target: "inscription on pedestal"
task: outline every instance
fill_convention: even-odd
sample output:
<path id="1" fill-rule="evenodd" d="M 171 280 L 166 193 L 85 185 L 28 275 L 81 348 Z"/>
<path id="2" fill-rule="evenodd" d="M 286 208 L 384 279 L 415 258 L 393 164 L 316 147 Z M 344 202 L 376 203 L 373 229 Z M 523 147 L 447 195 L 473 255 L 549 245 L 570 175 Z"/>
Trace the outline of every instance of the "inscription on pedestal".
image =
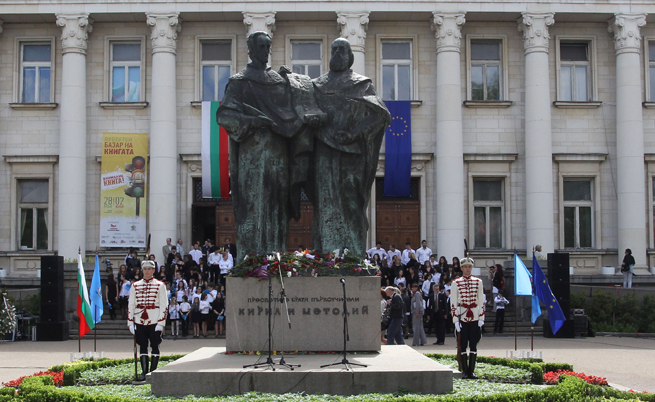
<path id="1" fill-rule="evenodd" d="M 289 329 L 284 303 L 280 296 L 281 286 L 279 279 L 272 279 L 273 294 L 271 310 L 269 308 L 268 281 L 249 278 L 228 278 L 227 288 L 229 301 L 226 305 L 227 317 L 227 351 L 268 351 L 268 318 L 272 310 L 273 350 L 298 351 L 340 351 L 343 347 L 343 289 L 338 277 L 320 277 L 318 278 L 286 278 L 285 284 L 291 329 Z M 347 309 L 350 339 L 346 348 L 351 351 L 380 351 L 380 281 L 378 277 L 346 277 Z"/>

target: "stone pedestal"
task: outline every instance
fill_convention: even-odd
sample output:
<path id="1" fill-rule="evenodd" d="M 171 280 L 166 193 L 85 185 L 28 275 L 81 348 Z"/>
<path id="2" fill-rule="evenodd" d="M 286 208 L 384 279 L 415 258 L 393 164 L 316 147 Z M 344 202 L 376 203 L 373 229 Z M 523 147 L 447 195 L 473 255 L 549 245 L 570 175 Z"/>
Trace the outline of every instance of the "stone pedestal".
<path id="1" fill-rule="evenodd" d="M 284 279 L 291 329 L 289 326 L 284 306 L 280 299 L 281 285 L 279 278 L 272 278 L 273 298 L 272 306 L 273 350 L 299 351 L 341 351 L 343 347 L 343 289 L 339 277 L 293 277 Z M 234 278 L 228 277 L 226 286 L 229 296 L 229 302 L 226 306 L 226 349 L 233 352 L 250 351 L 267 351 L 269 306 L 268 301 L 268 281 L 252 278 Z M 376 276 L 370 277 L 346 277 L 347 308 L 350 340 L 347 344 L 348 351 L 380 351 L 380 279 Z"/>

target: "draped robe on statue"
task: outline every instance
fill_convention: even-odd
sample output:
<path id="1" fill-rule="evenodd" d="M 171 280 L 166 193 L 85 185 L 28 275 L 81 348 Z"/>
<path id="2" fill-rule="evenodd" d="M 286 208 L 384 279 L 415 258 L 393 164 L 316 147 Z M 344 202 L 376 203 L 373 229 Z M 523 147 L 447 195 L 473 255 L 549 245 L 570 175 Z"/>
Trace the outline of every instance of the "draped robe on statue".
<path id="1" fill-rule="evenodd" d="M 326 252 L 347 247 L 358 256 L 363 256 L 366 250 L 366 238 L 369 225 L 366 212 L 378 162 L 380 148 L 386 127 L 390 124 L 390 115 L 384 103 L 378 96 L 369 78 L 355 73 L 351 69 L 341 72 L 330 72 L 314 80 L 316 103 L 328 116 L 327 123 L 315 131 L 314 161 L 307 186 L 309 195 L 314 205 L 313 245 L 315 249 Z"/>
<path id="2" fill-rule="evenodd" d="M 288 224 L 291 217 L 299 218 L 300 189 L 307 177 L 308 158 L 313 146 L 311 136 L 304 123 L 307 116 L 321 114 L 314 103 L 312 86 L 309 77 L 295 74 L 281 75 L 271 69 L 261 70 L 248 65 L 245 69 L 231 77 L 226 87 L 225 96 L 217 112 L 217 123 L 226 129 L 230 137 L 230 170 L 231 196 L 234 209 L 240 258 L 249 253 L 261 254 L 286 250 L 287 246 Z M 255 124 L 254 116 L 264 116 L 274 121 L 272 126 L 260 127 Z"/>

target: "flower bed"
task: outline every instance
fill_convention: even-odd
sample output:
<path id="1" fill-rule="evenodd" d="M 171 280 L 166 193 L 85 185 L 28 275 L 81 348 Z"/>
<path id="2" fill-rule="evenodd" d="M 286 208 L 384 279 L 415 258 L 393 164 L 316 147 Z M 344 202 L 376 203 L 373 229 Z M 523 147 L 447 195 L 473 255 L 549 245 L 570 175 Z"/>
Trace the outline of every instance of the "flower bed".
<path id="1" fill-rule="evenodd" d="M 373 276 L 378 275 L 378 269 L 367 260 L 363 260 L 351 253 L 345 248 L 341 254 L 339 250 L 325 254 L 318 253 L 314 255 L 306 254 L 300 254 L 285 252 L 266 255 L 249 254 L 231 270 L 231 276 L 242 277 L 267 278 L 270 275 L 277 278 L 281 270 L 287 277 L 296 276 Z"/>
<path id="2" fill-rule="evenodd" d="M 528 384 L 532 382 L 531 373 L 529 370 L 518 368 L 513 368 L 505 366 L 479 362 L 476 366 L 475 374 L 481 379 L 491 382 L 496 382 L 520 384 Z M 454 356 L 451 358 L 442 358 L 434 359 L 439 363 L 457 370 L 458 363 Z"/>
<path id="3" fill-rule="evenodd" d="M 557 370 L 544 373 L 543 379 L 545 384 L 552 385 L 557 384 L 560 380 L 561 375 L 568 375 L 577 377 L 581 379 L 590 384 L 597 385 L 608 385 L 608 381 L 604 378 L 591 375 L 587 375 L 583 373 L 578 373 L 568 370 Z"/>
<path id="4" fill-rule="evenodd" d="M 8 387 L 19 388 L 25 379 L 38 376 L 51 376 L 55 386 L 63 386 L 63 372 L 55 372 L 49 370 L 45 371 L 41 371 L 31 375 L 19 377 L 18 379 L 2 384 Z"/>

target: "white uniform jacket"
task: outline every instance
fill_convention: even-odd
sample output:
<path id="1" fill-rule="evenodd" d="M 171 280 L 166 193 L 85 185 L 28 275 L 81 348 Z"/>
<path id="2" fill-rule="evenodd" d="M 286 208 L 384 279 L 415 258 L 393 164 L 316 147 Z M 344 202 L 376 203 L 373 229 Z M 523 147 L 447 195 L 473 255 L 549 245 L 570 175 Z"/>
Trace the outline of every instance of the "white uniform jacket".
<path id="1" fill-rule="evenodd" d="M 128 326 L 133 324 L 142 325 L 165 325 L 168 306 L 167 290 L 164 282 L 152 278 L 149 280 L 141 279 L 133 284 L 130 289 L 130 293 L 128 305 Z"/>
<path id="2" fill-rule="evenodd" d="M 484 319 L 485 313 L 483 283 L 481 279 L 473 276 L 463 276 L 453 281 L 451 287 L 451 294 L 450 299 L 453 322 L 472 322 Z"/>

